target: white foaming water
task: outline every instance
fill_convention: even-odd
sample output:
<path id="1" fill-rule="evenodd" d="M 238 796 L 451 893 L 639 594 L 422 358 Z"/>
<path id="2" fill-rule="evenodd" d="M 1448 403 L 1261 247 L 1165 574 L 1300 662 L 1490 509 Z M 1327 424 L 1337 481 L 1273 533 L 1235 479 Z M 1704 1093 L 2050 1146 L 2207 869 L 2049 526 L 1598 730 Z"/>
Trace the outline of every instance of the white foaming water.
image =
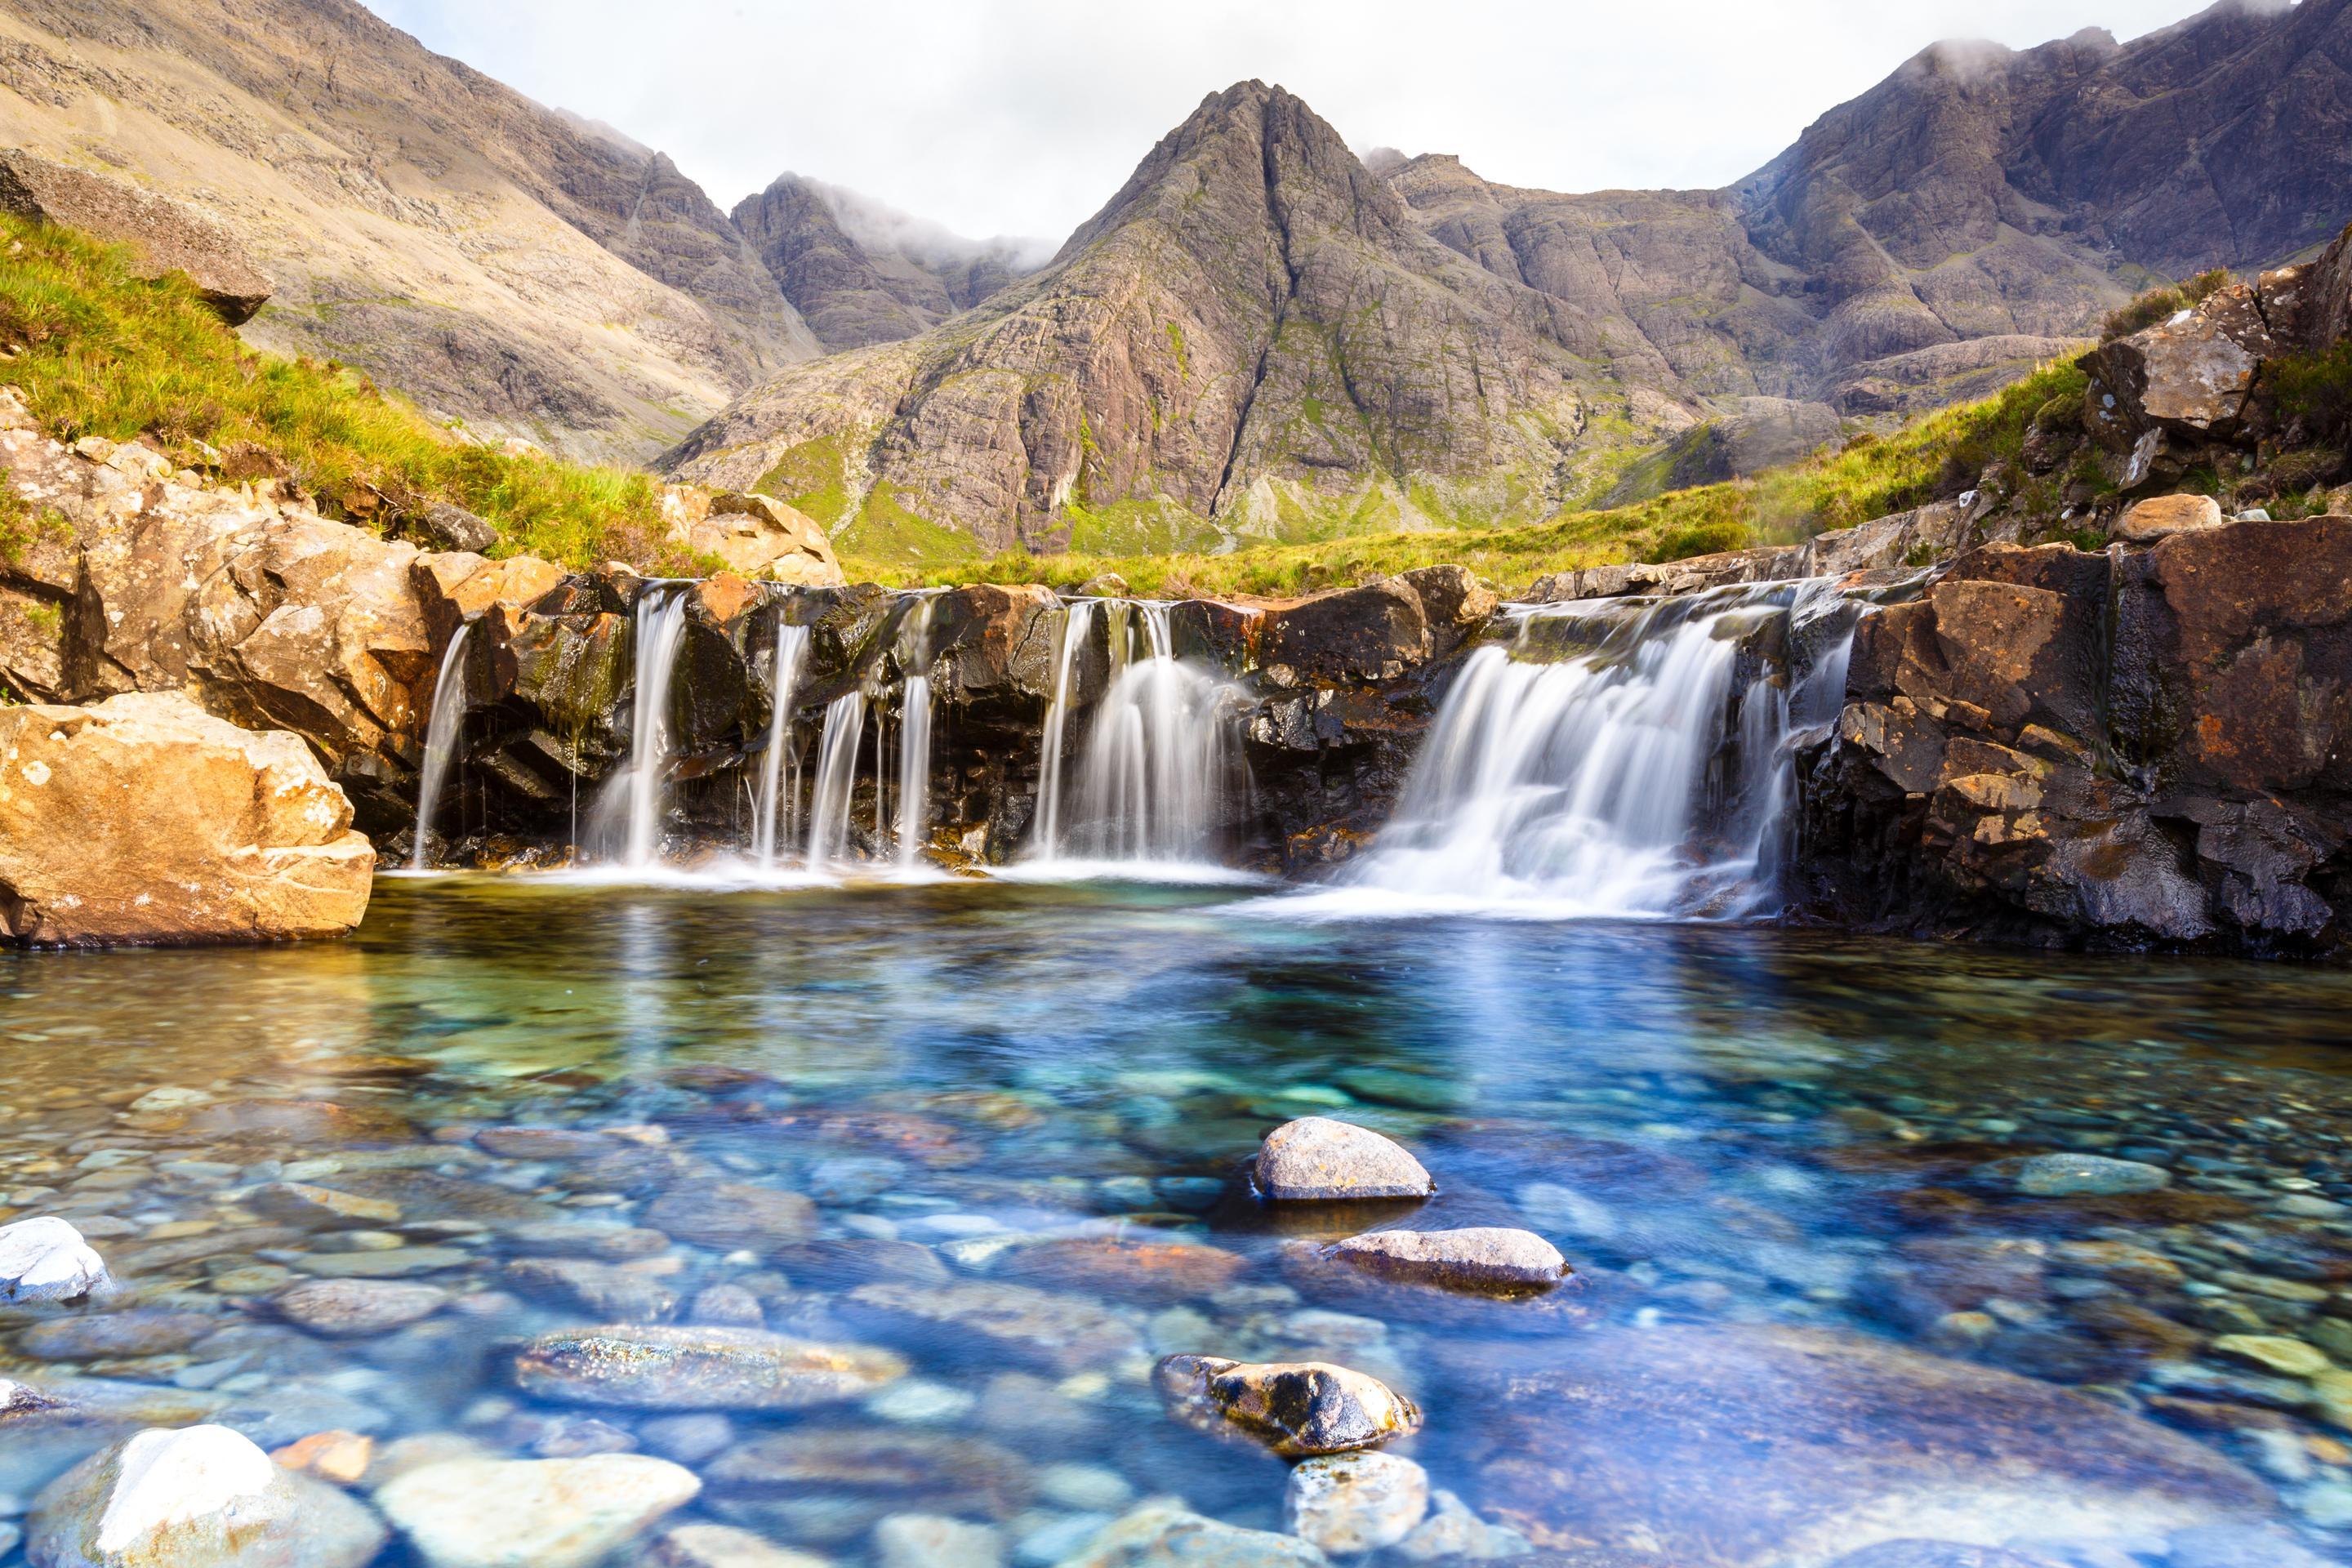
<path id="1" fill-rule="evenodd" d="M 1681 599 L 1579 603 L 1536 611 L 1523 621 L 1512 647 L 1486 647 L 1472 654 L 1413 766 L 1391 824 L 1333 889 L 1277 902 L 1299 916 L 1381 915 L 1453 910 L 1545 918 L 1739 918 L 1770 908 L 1785 848 L 1783 816 L 1792 793 L 1791 733 L 1833 716 L 1842 695 L 1850 627 L 1841 601 L 1825 583 L 1748 585 Z M 1547 647 L 1574 649 L 1559 662 L 1535 662 Z"/>
<path id="2" fill-rule="evenodd" d="M 930 767 L 932 713 L 929 639 L 934 606 L 932 599 L 924 596 L 909 613 L 908 671 L 902 689 L 898 790 L 897 858 L 901 871 L 918 868 L 928 814 L 928 784 Z"/>
<path id="3" fill-rule="evenodd" d="M 854 689 L 831 701 L 826 710 L 813 786 L 814 795 L 805 857 L 810 868 L 848 861 L 852 796 L 855 788 L 856 759 L 862 741 L 867 704 L 864 690 Z"/>
<path id="4" fill-rule="evenodd" d="M 1107 605 L 1112 672 L 1108 689 L 1093 714 L 1077 773 L 1075 802 L 1065 821 L 1058 735 L 1050 734 L 1031 873 L 1077 876 L 1134 874 L 1155 876 L 1213 868 L 1213 837 L 1225 796 L 1243 778 L 1234 738 L 1233 689 L 1219 674 L 1174 658 L 1167 605 L 1114 602 Z M 1055 703 L 1066 720 L 1072 651 L 1086 626 L 1074 616 L 1066 636 Z"/>
<path id="5" fill-rule="evenodd" d="M 467 705 L 463 651 L 473 626 L 462 621 L 454 634 L 439 668 L 425 737 L 410 869 L 421 872 L 427 868 L 433 818 L 453 760 Z"/>
<path id="6" fill-rule="evenodd" d="M 772 713 L 767 750 L 762 759 L 758 814 L 754 828 L 753 856 L 763 868 L 773 868 L 781 833 L 789 837 L 791 825 L 783 819 L 796 811 L 799 793 L 797 761 L 787 773 L 786 753 L 791 748 L 794 699 L 808 645 L 809 630 L 806 626 L 778 624 L 771 684 Z"/>
<path id="7" fill-rule="evenodd" d="M 641 590 L 634 622 L 634 703 L 631 752 L 628 763 L 614 781 L 623 790 L 627 810 L 622 860 L 633 868 L 648 868 L 657 863 L 666 779 L 673 740 L 669 721 L 672 680 L 686 631 L 688 592 L 682 584 L 649 583 Z"/>

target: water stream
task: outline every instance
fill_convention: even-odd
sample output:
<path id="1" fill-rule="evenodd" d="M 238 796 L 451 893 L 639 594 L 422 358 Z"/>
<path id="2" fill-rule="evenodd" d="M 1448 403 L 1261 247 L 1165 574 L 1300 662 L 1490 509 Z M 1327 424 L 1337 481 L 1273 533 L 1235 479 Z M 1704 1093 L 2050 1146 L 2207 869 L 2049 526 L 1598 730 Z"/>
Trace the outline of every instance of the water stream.
<path id="1" fill-rule="evenodd" d="M 631 868 L 651 868 L 658 864 L 667 783 L 673 741 L 671 726 L 672 683 L 686 632 L 689 590 L 683 584 L 648 584 L 641 590 L 634 622 L 634 700 L 631 750 L 626 766 L 615 780 L 627 812 L 621 860 Z"/>
<path id="2" fill-rule="evenodd" d="M 800 778 L 797 756 L 787 756 L 793 751 L 793 726 L 798 682 L 805 661 L 809 634 L 807 626 L 778 623 L 771 680 L 772 711 L 767 748 L 761 759 L 760 791 L 752 854 L 765 868 L 776 865 L 778 843 L 792 837 L 790 816 L 797 808 Z"/>
<path id="3" fill-rule="evenodd" d="M 425 742 L 410 868 L 421 872 L 428 868 L 433 837 L 433 821 L 457 752 L 467 702 L 463 653 L 472 628 L 471 622 L 461 622 L 452 636 L 438 669 Z"/>
<path id="4" fill-rule="evenodd" d="M 919 867 L 928 822 L 932 725 L 929 637 L 935 605 L 930 595 L 920 597 L 909 612 L 900 642 L 906 670 L 901 691 L 897 800 L 897 862 L 903 872 Z"/>
<path id="5" fill-rule="evenodd" d="M 1776 908 L 1792 785 L 1791 737 L 1833 717 L 1843 690 L 1853 611 L 1823 583 L 1780 583 L 1734 587 L 1681 598 L 1573 603 L 1526 613 L 1509 644 L 1483 647 L 1470 655 L 1417 757 L 1392 820 L 1335 889 L 1294 901 L 1297 913 L 1394 913 L 1439 908 L 1552 918 L 1738 918 Z"/>
<path id="6" fill-rule="evenodd" d="M 863 689 L 852 689 L 831 701 L 825 711 L 814 778 L 809 835 L 805 846 L 805 862 L 811 869 L 844 865 L 849 861 L 851 820 L 857 756 L 862 743 L 868 703 Z"/>

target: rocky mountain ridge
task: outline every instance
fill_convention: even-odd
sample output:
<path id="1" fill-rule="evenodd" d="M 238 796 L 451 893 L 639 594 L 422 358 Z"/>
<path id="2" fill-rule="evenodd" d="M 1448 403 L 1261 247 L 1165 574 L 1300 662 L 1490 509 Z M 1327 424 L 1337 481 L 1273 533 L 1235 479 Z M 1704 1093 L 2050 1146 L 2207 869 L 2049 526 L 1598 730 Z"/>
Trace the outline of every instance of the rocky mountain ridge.
<path id="1" fill-rule="evenodd" d="M 2264 266 L 2323 242 L 2352 210 L 2352 166 L 2323 132 L 2352 120 L 2352 0 L 2311 0 L 2293 9 L 2229 1 L 2129 45 L 2095 30 L 2023 51 L 1958 43 L 1926 49 L 1871 92 L 1822 116 L 1779 159 L 1727 190 L 1565 195 L 1492 184 L 1451 156 L 1380 157 L 1376 173 L 1283 89 L 1249 82 L 1208 98 L 1039 276 L 962 319 L 862 359 L 791 369 L 742 398 L 663 459 L 678 472 L 790 495 L 863 550 L 889 558 L 1013 546 L 1126 552 L 1541 517 L 1567 503 L 1625 499 L 1784 462 L 1839 435 L 1843 419 L 1906 414 L 1986 392 L 2084 343 L 2098 321 L 2150 279 L 2217 265 Z M 1282 270 L 1265 312 L 1240 311 L 1233 258 L 1265 254 Z M 1436 280 L 1454 304 L 1435 311 L 1373 279 Z M 1432 239 L 1500 285 L 1482 289 L 1428 254 Z M 1353 248 L 1318 244 L 1346 228 Z"/>

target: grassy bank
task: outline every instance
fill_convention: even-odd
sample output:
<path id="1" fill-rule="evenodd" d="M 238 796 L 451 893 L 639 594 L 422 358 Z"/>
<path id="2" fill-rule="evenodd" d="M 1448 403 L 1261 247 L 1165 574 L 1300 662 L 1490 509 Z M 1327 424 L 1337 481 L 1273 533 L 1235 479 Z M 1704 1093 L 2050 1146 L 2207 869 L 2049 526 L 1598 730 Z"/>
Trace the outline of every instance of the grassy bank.
<path id="1" fill-rule="evenodd" d="M 1959 492 L 1993 461 L 2019 458 L 2029 425 L 2046 405 L 2080 403 L 2086 377 L 2073 363 L 2047 364 L 1989 399 L 1937 412 L 1885 437 L 1862 435 L 1803 461 L 1738 480 L 1676 491 L 1622 509 L 1561 514 L 1538 524 L 1482 530 L 1437 530 L 1356 536 L 1307 544 L 1246 547 L 1224 554 L 1001 556 L 923 568 L 850 557 L 844 561 L 852 576 L 905 587 L 973 582 L 1045 582 L 1067 588 L 1106 574 L 1118 575 L 1134 593 L 1160 596 L 1207 594 L 1291 595 L 1435 563 L 1459 563 L 1506 587 L 1520 587 L 1550 572 L 1630 561 L 1666 561 L 1753 545 L 1789 543 Z"/>
<path id="2" fill-rule="evenodd" d="M 255 353 L 177 277 L 150 283 L 132 275 L 123 252 L 65 230 L 0 216 L 0 380 L 22 387 L 35 418 L 55 437 L 144 438 L 184 465 L 248 474 L 282 470 L 332 514 L 366 525 L 390 527 L 398 514 L 446 500 L 482 515 L 500 530 L 503 552 L 529 552 L 580 567 L 615 558 L 655 568 L 669 564 L 657 518 L 658 481 L 645 474 L 503 451 L 461 439 L 347 366 Z"/>

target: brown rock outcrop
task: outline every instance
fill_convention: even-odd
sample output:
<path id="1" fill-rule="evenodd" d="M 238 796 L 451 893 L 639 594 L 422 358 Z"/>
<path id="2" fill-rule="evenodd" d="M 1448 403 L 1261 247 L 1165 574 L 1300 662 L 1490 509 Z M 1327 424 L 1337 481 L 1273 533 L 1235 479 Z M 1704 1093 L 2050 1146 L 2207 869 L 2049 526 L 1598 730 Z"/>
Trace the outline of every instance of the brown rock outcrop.
<path id="1" fill-rule="evenodd" d="M 365 837 L 351 828 L 351 805 L 299 740 L 285 733 L 256 734 L 211 717 L 179 695 L 124 695 L 88 707 L 0 706 L 0 923 L 18 942 L 49 944 L 252 941 L 342 934 L 358 923 L 368 901 L 375 857 Z"/>
<path id="2" fill-rule="evenodd" d="M 272 291 L 271 281 L 226 232 L 179 204 L 104 177 L 35 157 L 19 148 L 0 152 L 0 210 L 128 246 L 138 258 L 141 275 L 154 279 L 176 272 L 189 280 L 208 303 L 234 326 L 257 314 Z"/>

